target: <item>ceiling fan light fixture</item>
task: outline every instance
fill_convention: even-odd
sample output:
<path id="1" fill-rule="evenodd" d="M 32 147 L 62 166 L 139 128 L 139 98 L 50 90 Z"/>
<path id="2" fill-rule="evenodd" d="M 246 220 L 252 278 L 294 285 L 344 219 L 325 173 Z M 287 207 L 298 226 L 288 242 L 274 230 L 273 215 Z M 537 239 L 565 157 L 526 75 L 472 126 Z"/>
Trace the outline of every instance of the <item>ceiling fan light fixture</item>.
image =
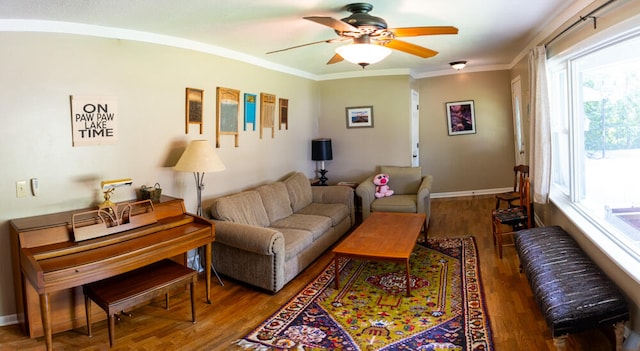
<path id="1" fill-rule="evenodd" d="M 384 46 L 372 44 L 366 44 L 354 43 L 336 48 L 336 53 L 346 60 L 364 67 L 371 64 L 379 62 L 391 54 L 391 49 Z"/>
<path id="2" fill-rule="evenodd" d="M 467 61 L 453 61 L 455 62 L 450 62 L 451 67 L 454 69 L 459 70 L 463 69 L 466 65 Z"/>

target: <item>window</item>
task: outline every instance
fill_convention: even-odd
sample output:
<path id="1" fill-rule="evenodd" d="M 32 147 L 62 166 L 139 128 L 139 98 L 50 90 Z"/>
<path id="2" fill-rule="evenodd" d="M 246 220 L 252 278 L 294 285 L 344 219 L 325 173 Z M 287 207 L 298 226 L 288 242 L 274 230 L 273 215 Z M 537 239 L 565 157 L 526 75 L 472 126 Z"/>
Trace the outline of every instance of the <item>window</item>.
<path id="1" fill-rule="evenodd" d="M 640 36 L 636 35 L 595 47 L 574 56 L 550 60 L 550 89 L 552 125 L 552 177 L 555 191 L 563 192 L 575 207 L 591 221 L 599 226 L 611 239 L 640 260 L 640 165 Z"/>

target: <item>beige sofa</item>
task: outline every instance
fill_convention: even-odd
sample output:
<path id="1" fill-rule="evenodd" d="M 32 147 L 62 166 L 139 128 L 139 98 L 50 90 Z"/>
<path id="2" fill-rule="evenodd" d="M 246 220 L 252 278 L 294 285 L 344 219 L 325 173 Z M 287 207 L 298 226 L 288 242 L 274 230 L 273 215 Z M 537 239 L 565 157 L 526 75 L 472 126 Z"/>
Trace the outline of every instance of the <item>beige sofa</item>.
<path id="1" fill-rule="evenodd" d="M 216 199 L 211 208 L 211 215 L 215 223 L 216 236 L 213 246 L 213 262 L 217 271 L 234 279 L 245 282 L 273 293 L 278 291 L 346 233 L 355 223 L 354 198 L 353 189 L 345 186 L 311 186 L 308 178 L 302 173 L 296 172 L 282 180 Z"/>

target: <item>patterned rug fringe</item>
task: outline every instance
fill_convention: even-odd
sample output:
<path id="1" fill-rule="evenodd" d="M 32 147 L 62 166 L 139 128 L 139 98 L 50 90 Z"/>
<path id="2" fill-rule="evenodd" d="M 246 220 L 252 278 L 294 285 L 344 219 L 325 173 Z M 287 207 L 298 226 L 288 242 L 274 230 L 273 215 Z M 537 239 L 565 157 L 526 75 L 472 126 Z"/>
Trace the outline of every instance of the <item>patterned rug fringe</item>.
<path id="1" fill-rule="evenodd" d="M 247 341 L 247 340 L 240 339 L 240 340 L 235 341 L 234 344 L 245 350 L 267 351 L 271 350 L 270 349 L 269 347 L 255 343 Z"/>
<path id="2" fill-rule="evenodd" d="M 270 347 L 256 343 L 251 342 L 243 339 L 241 339 L 236 341 L 232 344 L 238 345 L 237 346 L 244 350 L 266 351 L 270 351 L 274 350 Z M 297 351 L 303 351 L 305 350 L 303 346 L 302 345 L 298 345 L 295 349 Z"/>

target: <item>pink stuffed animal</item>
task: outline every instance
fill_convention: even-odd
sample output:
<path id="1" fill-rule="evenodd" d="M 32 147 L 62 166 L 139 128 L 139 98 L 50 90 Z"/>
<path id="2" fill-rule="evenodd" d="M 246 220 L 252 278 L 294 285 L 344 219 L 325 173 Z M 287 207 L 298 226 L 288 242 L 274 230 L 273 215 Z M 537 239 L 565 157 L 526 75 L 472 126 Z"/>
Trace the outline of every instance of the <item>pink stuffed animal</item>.
<path id="1" fill-rule="evenodd" d="M 388 185 L 387 185 L 389 181 L 389 176 L 386 174 L 378 174 L 373 178 L 373 182 L 376 186 L 375 196 L 376 198 L 380 198 L 393 195 L 394 191 L 390 189 Z"/>

